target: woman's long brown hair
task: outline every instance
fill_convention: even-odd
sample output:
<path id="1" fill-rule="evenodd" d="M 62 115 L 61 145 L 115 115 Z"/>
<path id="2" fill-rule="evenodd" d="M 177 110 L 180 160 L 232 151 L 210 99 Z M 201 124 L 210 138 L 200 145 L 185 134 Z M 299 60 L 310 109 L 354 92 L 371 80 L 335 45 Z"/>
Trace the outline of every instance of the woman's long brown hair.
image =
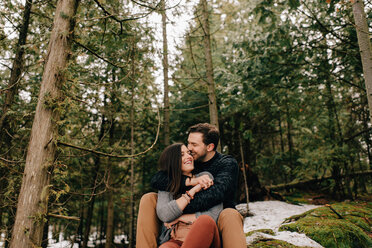
<path id="1" fill-rule="evenodd" d="M 167 190 L 175 195 L 174 196 L 178 195 L 181 192 L 179 192 L 181 184 L 182 172 L 181 168 L 182 166 L 182 159 L 181 148 L 184 144 L 180 143 L 177 143 L 170 145 L 164 149 L 158 161 L 160 170 L 163 171 L 167 172 L 168 176 L 168 186 Z"/>

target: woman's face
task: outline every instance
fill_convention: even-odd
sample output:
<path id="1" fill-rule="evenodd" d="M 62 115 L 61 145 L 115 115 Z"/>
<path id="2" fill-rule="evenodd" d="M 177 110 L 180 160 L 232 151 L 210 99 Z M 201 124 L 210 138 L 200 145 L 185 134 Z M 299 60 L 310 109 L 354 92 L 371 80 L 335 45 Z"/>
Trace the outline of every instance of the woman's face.
<path id="1" fill-rule="evenodd" d="M 182 174 L 187 175 L 191 174 L 191 172 L 194 168 L 194 161 L 192 156 L 190 152 L 186 146 L 184 145 L 183 144 L 181 148 L 182 162 L 182 167 L 181 165 Z"/>

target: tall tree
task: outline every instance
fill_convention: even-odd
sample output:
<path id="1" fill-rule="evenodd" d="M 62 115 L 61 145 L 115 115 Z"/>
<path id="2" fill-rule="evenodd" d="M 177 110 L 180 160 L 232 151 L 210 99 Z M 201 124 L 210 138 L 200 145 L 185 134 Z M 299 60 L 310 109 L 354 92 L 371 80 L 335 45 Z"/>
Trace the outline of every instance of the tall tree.
<path id="1" fill-rule="evenodd" d="M 209 105 L 210 123 L 214 125 L 219 129 L 218 117 L 217 100 L 215 90 L 215 86 L 213 66 L 213 62 L 212 58 L 210 30 L 208 5 L 206 0 L 201 0 L 202 10 L 202 25 L 204 36 L 204 45 L 205 61 L 206 73 L 208 92 Z"/>
<path id="2" fill-rule="evenodd" d="M 135 81 L 136 76 L 135 75 L 136 69 L 135 65 L 135 61 L 136 49 L 135 41 L 133 38 L 132 42 L 131 57 L 131 73 L 132 77 L 130 90 L 131 96 L 130 119 L 130 145 L 131 155 L 133 155 L 135 147 L 134 140 L 134 123 L 135 119 L 134 115 L 135 101 L 135 93 L 134 86 L 136 82 Z M 129 244 L 129 248 L 133 248 L 135 243 L 134 240 L 134 159 L 132 156 L 130 159 L 130 209 Z"/>
<path id="3" fill-rule="evenodd" d="M 31 10 L 32 6 L 32 0 L 28 0 L 25 4 L 23 15 L 23 20 L 21 26 L 17 45 L 16 50 L 16 55 L 14 60 L 11 72 L 11 76 L 8 85 L 8 89 L 6 90 L 6 94 L 5 101 L 2 108 L 2 114 L 0 117 L 0 138 L 3 131 L 4 125 L 6 119 L 7 113 L 11 106 L 17 93 L 19 87 L 18 86 L 20 78 L 22 73 L 24 62 L 24 54 L 25 50 L 24 46 L 26 43 L 27 36 L 30 19 Z"/>
<path id="4" fill-rule="evenodd" d="M 362 0 L 352 0 L 353 11 L 357 34 L 360 54 L 362 62 L 363 69 L 363 73 L 365 81 L 367 95 L 370 115 L 370 122 L 372 119 L 372 52 L 370 38 L 369 30 L 367 22 L 366 15 L 364 9 L 364 5 Z"/>
<path id="5" fill-rule="evenodd" d="M 163 46 L 163 60 L 162 58 L 163 66 L 164 88 L 164 104 L 163 102 L 164 108 L 164 145 L 167 146 L 170 144 L 169 135 L 170 135 L 169 126 L 169 121 L 170 117 L 169 112 L 169 88 L 168 84 L 169 78 L 168 72 L 169 74 L 168 53 L 167 28 L 167 17 L 166 13 L 165 0 L 161 0 L 161 8 L 162 24 Z"/>
<path id="6" fill-rule="evenodd" d="M 25 247 L 32 247 L 41 245 L 44 222 L 47 211 L 50 174 L 55 160 L 57 132 L 57 121 L 59 118 L 59 108 L 58 103 L 61 99 L 61 87 L 64 81 L 64 74 L 71 51 L 71 44 L 75 21 L 75 16 L 79 2 L 79 0 L 60 0 L 57 4 L 55 18 L 48 49 L 48 53 L 45 66 L 35 115 L 27 154 L 25 167 L 20 194 L 18 200 L 16 216 L 10 247 L 14 248 Z"/>

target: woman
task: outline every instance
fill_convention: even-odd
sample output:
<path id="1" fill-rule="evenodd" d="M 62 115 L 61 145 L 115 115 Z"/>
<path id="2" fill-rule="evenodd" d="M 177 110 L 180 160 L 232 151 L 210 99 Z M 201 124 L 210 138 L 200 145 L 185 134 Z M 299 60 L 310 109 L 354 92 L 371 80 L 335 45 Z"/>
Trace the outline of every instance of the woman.
<path id="1" fill-rule="evenodd" d="M 159 191 L 156 210 L 159 218 L 164 224 L 162 227 L 159 239 L 160 248 L 171 248 L 175 247 L 194 248 L 207 248 L 211 247 L 216 248 L 220 248 L 220 240 L 218 230 L 216 224 L 217 218 L 223 207 L 221 203 L 204 212 L 199 212 L 192 214 L 183 214 L 183 211 L 192 200 L 197 193 L 202 189 L 202 185 L 191 186 L 186 190 L 181 190 L 181 185 L 182 175 L 191 178 L 193 177 L 192 172 L 194 168 L 194 160 L 186 146 L 180 142 L 166 147 L 159 159 L 159 164 L 160 170 L 167 172 L 169 180 L 168 191 Z M 213 176 L 206 171 L 194 176 L 197 177 L 208 174 L 213 180 Z"/>

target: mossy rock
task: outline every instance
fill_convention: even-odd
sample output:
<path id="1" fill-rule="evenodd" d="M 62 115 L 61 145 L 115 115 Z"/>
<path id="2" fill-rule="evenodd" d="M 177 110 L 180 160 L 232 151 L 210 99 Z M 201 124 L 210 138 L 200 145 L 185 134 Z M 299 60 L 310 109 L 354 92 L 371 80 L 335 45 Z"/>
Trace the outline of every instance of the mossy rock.
<path id="1" fill-rule="evenodd" d="M 258 232 L 267 234 L 272 235 L 274 236 L 275 234 L 273 230 L 271 229 L 257 229 L 259 230 L 254 230 L 246 233 L 246 235 L 245 233 L 246 237 L 251 236 L 253 234 Z"/>
<path id="2" fill-rule="evenodd" d="M 296 248 L 299 246 L 296 246 L 287 242 L 280 240 L 270 239 L 266 239 L 268 240 L 259 240 L 248 246 L 246 247 L 253 248 L 271 248 L 275 247 L 280 248 Z M 300 247 L 303 248 L 305 247 Z"/>
<path id="3" fill-rule="evenodd" d="M 335 247 L 336 248 L 344 248 L 356 247 L 354 248 L 372 247 L 371 231 L 370 225 L 372 218 L 372 203 L 338 203 L 332 205 L 332 208 L 343 217 L 343 219 L 339 218 L 329 207 L 322 207 L 308 211 L 303 214 L 288 218 L 288 220 L 298 220 L 294 223 L 281 226 L 279 230 L 282 231 L 286 230 L 296 232 L 303 233 L 323 246 L 329 248 Z"/>

